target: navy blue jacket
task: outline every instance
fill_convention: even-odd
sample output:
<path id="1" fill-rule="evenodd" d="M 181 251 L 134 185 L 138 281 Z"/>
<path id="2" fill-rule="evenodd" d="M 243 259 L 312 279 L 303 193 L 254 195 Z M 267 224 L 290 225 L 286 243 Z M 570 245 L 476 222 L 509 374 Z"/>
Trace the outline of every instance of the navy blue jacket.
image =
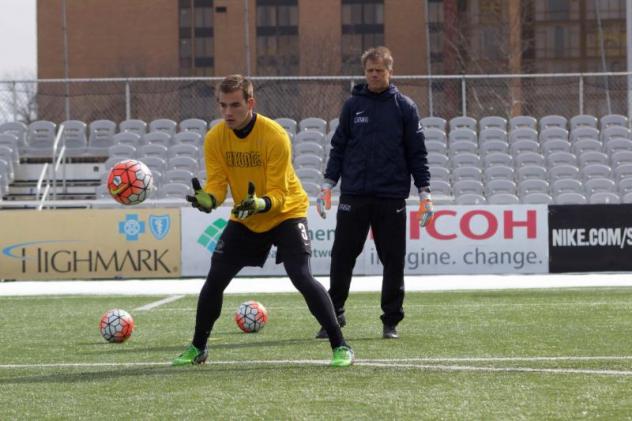
<path id="1" fill-rule="evenodd" d="M 416 105 L 411 99 L 400 93 L 392 83 L 384 93 L 376 94 L 369 91 L 366 84 L 359 84 L 353 88 L 351 97 L 344 103 L 339 120 L 339 125 L 331 141 L 332 147 L 324 177 L 336 183 L 341 178 L 341 194 L 366 195 L 388 198 L 405 198 L 409 197 L 412 175 L 416 188 L 429 186 L 430 176 L 427 163 L 423 131 Z"/>

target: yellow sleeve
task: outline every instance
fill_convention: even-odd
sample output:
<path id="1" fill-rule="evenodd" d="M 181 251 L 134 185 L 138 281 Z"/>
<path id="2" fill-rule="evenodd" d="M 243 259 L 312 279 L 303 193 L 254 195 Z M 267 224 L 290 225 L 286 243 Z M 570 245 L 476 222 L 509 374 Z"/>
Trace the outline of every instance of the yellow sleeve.
<path id="1" fill-rule="evenodd" d="M 276 132 L 271 132 L 275 140 L 265 143 L 270 146 L 267 149 L 267 169 L 265 194 L 271 201 L 270 212 L 279 212 L 283 206 L 289 193 L 289 181 L 288 172 L 292 169 L 290 141 L 285 132 Z"/>
<path id="2" fill-rule="evenodd" d="M 206 183 L 204 189 L 206 192 L 214 196 L 217 202 L 217 207 L 225 201 L 228 182 L 227 174 L 223 165 L 222 154 L 220 146 L 221 138 L 218 130 L 211 130 L 206 135 L 204 143 L 204 156 L 206 171 Z"/>

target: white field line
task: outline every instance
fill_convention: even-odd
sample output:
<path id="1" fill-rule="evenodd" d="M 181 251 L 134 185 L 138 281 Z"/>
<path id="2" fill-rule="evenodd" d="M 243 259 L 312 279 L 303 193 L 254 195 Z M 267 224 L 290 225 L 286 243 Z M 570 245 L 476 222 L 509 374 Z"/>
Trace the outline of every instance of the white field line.
<path id="1" fill-rule="evenodd" d="M 360 359 L 355 362 L 356 366 L 384 368 L 409 369 L 432 371 L 442 371 L 498 372 L 535 373 L 562 374 L 577 374 L 626 377 L 632 375 L 632 370 L 587 369 L 579 368 L 545 368 L 523 367 L 485 367 L 465 365 L 447 365 L 400 363 L 401 359 L 390 360 L 368 359 Z M 420 358 L 419 361 L 460 361 L 464 362 L 485 361 L 557 361 L 561 360 L 570 361 L 603 360 L 630 360 L 632 356 L 622 356 L 582 357 L 563 356 L 559 357 L 508 357 L 472 358 Z M 138 362 L 134 363 L 63 363 L 41 364 L 6 364 L 0 365 L 0 369 L 65 368 L 127 367 L 169 366 L 170 362 Z M 209 366 L 234 365 L 244 366 L 259 365 L 298 365 L 325 366 L 329 365 L 329 360 L 259 360 L 245 361 L 213 361 L 208 363 Z"/>
<path id="2" fill-rule="evenodd" d="M 131 311 L 144 311 L 149 310 L 185 297 L 185 295 L 174 295 L 165 298 L 142 306 L 134 309 Z"/>

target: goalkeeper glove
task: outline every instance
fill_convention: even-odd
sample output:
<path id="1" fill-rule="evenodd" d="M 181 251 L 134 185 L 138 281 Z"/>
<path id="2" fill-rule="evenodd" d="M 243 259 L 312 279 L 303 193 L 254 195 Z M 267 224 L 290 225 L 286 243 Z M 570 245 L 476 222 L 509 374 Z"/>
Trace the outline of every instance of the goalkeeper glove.
<path id="1" fill-rule="evenodd" d="M 432 200 L 430 190 L 427 186 L 419 190 L 420 199 L 419 210 L 419 226 L 424 227 L 430 223 L 433 217 L 434 213 Z"/>
<path id="2" fill-rule="evenodd" d="M 203 212 L 209 213 L 217 207 L 217 202 L 213 195 L 208 193 L 203 190 L 198 179 L 195 176 L 191 181 L 194 193 L 194 196 L 188 195 L 186 196 L 186 200 L 191 203 L 192 207 L 196 208 Z"/>
<path id="3" fill-rule="evenodd" d="M 268 207 L 267 203 L 265 199 L 257 197 L 255 193 L 255 185 L 251 182 L 249 182 L 248 187 L 248 194 L 247 198 L 242 201 L 238 204 L 234 206 L 232 210 L 232 214 L 239 219 L 243 220 L 257 213 L 265 211 Z"/>
<path id="4" fill-rule="evenodd" d="M 318 213 L 324 220 L 326 217 L 326 210 L 329 210 L 331 207 L 331 190 L 333 186 L 329 181 L 325 181 L 321 187 L 321 190 L 318 195 L 316 203 Z"/>

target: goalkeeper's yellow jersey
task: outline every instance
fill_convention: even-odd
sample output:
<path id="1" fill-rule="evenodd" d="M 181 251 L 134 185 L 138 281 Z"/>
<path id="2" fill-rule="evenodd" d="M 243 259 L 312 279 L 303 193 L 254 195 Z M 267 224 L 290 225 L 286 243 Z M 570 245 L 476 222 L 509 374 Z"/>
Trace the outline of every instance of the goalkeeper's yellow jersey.
<path id="1" fill-rule="evenodd" d="M 231 220 L 242 223 L 252 231 L 260 233 L 271 229 L 288 219 L 306 217 L 309 204 L 309 200 L 292 166 L 291 143 L 286 132 L 278 123 L 258 113 L 255 123 L 249 135 L 241 139 L 222 121 L 214 126 L 206 135 L 204 143 L 204 155 L 207 174 L 207 180 L 204 190 L 215 197 L 219 205 L 225 201 L 228 185 L 234 201 L 238 203 L 247 197 L 248 183 L 254 182 L 257 197 L 267 196 L 271 202 L 271 208 L 266 212 L 253 215 L 241 221 L 231 215 Z"/>

